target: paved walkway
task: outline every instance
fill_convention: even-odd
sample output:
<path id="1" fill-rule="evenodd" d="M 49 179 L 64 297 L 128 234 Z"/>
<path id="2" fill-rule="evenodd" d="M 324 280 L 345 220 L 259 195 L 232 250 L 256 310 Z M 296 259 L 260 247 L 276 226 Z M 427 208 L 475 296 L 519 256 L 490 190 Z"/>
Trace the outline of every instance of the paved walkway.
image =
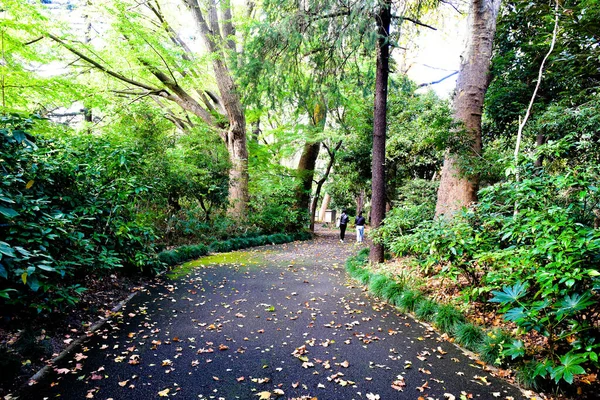
<path id="1" fill-rule="evenodd" d="M 344 260 L 359 249 L 352 239 L 343 244 L 330 232 L 313 241 L 265 247 L 218 257 L 178 278 L 166 277 L 134 298 L 104 329 L 97 332 L 71 359 L 56 367 L 56 374 L 47 381 L 38 383 L 24 398 L 103 399 L 150 399 L 164 397 L 183 399 L 321 399 L 523 399 L 519 390 L 492 376 L 451 344 L 395 309 L 374 299 L 348 278 L 344 270 Z"/>

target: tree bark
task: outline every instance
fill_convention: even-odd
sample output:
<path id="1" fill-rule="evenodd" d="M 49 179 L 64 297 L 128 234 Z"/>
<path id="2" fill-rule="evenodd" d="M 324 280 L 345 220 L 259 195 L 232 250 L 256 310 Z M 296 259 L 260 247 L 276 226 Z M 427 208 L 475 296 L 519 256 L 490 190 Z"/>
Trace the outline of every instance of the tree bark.
<path id="1" fill-rule="evenodd" d="M 385 154 L 387 119 L 387 102 L 389 67 L 389 37 L 391 18 L 391 0 L 384 0 L 376 17 L 378 30 L 378 37 L 376 72 L 374 111 L 373 144 L 372 151 L 372 189 L 371 212 L 371 227 L 376 228 L 380 226 L 385 216 L 386 195 L 385 180 Z M 380 263 L 384 261 L 384 249 L 382 244 L 371 243 L 370 250 L 370 260 L 374 263 Z"/>
<path id="2" fill-rule="evenodd" d="M 329 148 L 326 144 L 324 144 L 329 156 L 329 161 L 324 174 L 320 180 L 316 182 L 317 184 L 314 197 L 311 205 L 310 216 L 310 230 L 314 232 L 315 214 L 316 216 L 317 205 L 319 200 L 322 187 L 327 180 L 333 166 L 335 162 L 335 157 L 337 152 L 342 145 L 342 141 L 339 141 L 333 149 Z"/>
<path id="3" fill-rule="evenodd" d="M 320 212 L 319 215 L 319 220 L 324 222 L 325 218 L 326 210 L 328 209 L 330 201 L 331 201 L 331 197 L 329 193 L 325 193 L 321 206 Z"/>
<path id="4" fill-rule="evenodd" d="M 496 28 L 496 21 L 500 5 L 500 0 L 472 0 L 470 6 L 470 20 L 468 42 L 462 57 L 453 104 L 455 120 L 461 123 L 464 130 L 471 140 L 471 149 L 474 156 L 480 155 L 482 150 L 481 125 L 484 98 L 489 82 L 488 76 L 493 44 Z M 459 155 L 448 149 L 443 164 L 436 208 L 436 216 L 444 215 L 451 216 L 463 207 L 477 201 L 477 193 L 479 182 L 478 176 L 466 176 L 459 166 Z"/>
<path id="5" fill-rule="evenodd" d="M 297 205 L 299 210 L 305 211 L 309 211 L 311 190 L 317 161 L 319 154 L 321 145 L 321 141 L 311 141 L 309 138 L 304 145 L 297 169 L 297 173 L 301 182 L 299 186 L 297 195 L 298 201 Z M 326 110 L 323 103 L 316 102 L 311 118 L 312 129 L 321 129 L 325 126 Z"/>
<path id="6" fill-rule="evenodd" d="M 231 164 L 229 190 L 229 203 L 228 213 L 238 219 L 246 219 L 249 195 L 248 190 L 248 157 L 245 116 L 237 88 L 230 72 L 225 62 L 226 58 L 223 48 L 223 44 L 231 46 L 227 38 L 223 38 L 220 34 L 219 22 L 215 0 L 206 0 L 207 13 L 208 19 L 204 19 L 198 0 L 186 0 L 194 15 L 194 19 L 201 34 L 208 51 L 212 54 L 212 62 L 218 89 L 221 95 L 221 99 L 229 121 L 229 127 L 222 135 L 228 150 Z M 230 33 L 230 20 L 224 22 L 225 32 Z"/>

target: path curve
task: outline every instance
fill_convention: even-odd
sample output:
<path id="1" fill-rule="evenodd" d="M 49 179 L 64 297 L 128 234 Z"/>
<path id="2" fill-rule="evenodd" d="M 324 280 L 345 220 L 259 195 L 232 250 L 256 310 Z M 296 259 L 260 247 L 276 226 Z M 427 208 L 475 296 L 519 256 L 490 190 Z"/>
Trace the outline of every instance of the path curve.
<path id="1" fill-rule="evenodd" d="M 165 277 L 136 296 L 105 328 L 97 332 L 68 360 L 55 367 L 56 373 L 48 379 L 33 386 L 20 399 L 147 399 L 162 398 L 191 399 L 318 399 L 322 400 L 355 399 L 461 399 L 461 393 L 469 399 L 520 399 L 525 398 L 518 389 L 486 372 L 480 365 L 438 335 L 395 309 L 371 297 L 358 285 L 349 279 L 344 269 L 344 261 L 360 248 L 351 240 L 341 244 L 333 231 L 321 231 L 315 240 L 275 246 L 267 246 L 213 258 L 214 263 L 189 269 L 188 273 L 177 278 Z"/>

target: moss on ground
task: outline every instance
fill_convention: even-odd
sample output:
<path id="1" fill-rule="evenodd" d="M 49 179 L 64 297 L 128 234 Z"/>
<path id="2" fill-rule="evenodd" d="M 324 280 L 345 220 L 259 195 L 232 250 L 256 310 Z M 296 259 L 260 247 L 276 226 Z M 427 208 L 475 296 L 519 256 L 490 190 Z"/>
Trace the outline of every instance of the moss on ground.
<path id="1" fill-rule="evenodd" d="M 212 265 L 231 265 L 251 267 L 259 265 L 264 260 L 264 256 L 256 252 L 244 251 L 234 251 L 236 252 L 220 253 L 207 256 L 183 264 L 166 273 L 169 279 L 178 279 L 184 277 L 192 272 L 197 268 Z"/>

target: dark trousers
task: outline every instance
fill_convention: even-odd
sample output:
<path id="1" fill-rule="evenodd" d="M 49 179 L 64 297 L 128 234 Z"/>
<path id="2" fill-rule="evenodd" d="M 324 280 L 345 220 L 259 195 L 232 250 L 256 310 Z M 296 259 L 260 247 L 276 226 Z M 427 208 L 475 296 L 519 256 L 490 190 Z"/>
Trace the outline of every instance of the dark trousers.
<path id="1" fill-rule="evenodd" d="M 340 224 L 340 239 L 343 240 L 344 240 L 345 236 L 345 233 L 347 226 L 346 224 Z"/>

